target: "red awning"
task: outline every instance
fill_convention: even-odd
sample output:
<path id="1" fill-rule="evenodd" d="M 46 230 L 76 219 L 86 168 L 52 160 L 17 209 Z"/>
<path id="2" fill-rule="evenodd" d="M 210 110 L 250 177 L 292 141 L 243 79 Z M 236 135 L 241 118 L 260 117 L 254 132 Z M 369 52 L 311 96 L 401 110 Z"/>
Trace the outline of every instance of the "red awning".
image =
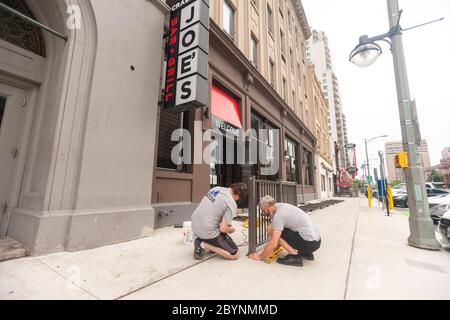
<path id="1" fill-rule="evenodd" d="M 241 129 L 243 128 L 241 118 L 241 114 L 239 108 L 238 102 L 230 96 L 225 93 L 217 87 L 213 85 L 212 90 L 211 111 L 214 116 L 223 120 L 236 127 Z"/>

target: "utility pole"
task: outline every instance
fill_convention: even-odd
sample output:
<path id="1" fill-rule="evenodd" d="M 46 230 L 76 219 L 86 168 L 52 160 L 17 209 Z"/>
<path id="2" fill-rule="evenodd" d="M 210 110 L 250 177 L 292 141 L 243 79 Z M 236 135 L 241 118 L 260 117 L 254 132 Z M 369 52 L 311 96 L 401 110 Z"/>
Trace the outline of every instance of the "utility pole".
<path id="1" fill-rule="evenodd" d="M 387 212 L 388 217 L 390 214 L 389 202 L 387 192 L 387 187 L 386 183 L 385 183 L 387 179 L 385 174 L 384 161 L 384 156 L 382 151 L 379 151 L 380 165 L 381 185 L 381 187 L 383 191 L 383 204 L 386 206 Z"/>
<path id="2" fill-rule="evenodd" d="M 409 167 L 406 171 L 406 175 L 408 198 L 408 205 L 410 209 L 410 216 L 409 221 L 411 234 L 408 240 L 409 245 L 420 248 L 434 250 L 438 250 L 442 247 L 436 239 L 434 226 L 430 216 L 429 207 L 425 185 L 424 168 L 418 150 L 418 146 L 420 143 L 420 131 L 414 103 L 411 101 L 402 37 L 401 29 L 398 23 L 401 15 L 399 9 L 398 0 L 387 0 L 390 28 L 397 31 L 391 37 L 393 58 L 400 115 L 403 146 L 404 151 L 408 153 Z"/>
<path id="3" fill-rule="evenodd" d="M 368 178 L 367 177 L 368 181 L 366 181 L 370 184 L 372 182 L 370 178 L 371 178 L 371 175 L 369 162 L 368 151 L 367 145 L 368 143 L 366 138 L 365 141 L 365 147 L 366 155 L 366 159 L 367 163 L 366 161 L 367 166 Z"/>

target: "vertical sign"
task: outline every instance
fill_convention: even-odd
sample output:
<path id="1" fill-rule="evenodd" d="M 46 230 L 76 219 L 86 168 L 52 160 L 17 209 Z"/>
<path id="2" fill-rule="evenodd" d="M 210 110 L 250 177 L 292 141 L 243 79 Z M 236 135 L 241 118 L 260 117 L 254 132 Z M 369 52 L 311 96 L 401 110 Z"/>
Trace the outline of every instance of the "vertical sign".
<path id="1" fill-rule="evenodd" d="M 167 47 L 167 64 L 165 82 L 165 92 L 164 105 L 166 110 L 172 112 L 182 112 L 194 108 L 207 106 L 208 70 L 209 34 L 209 0 L 183 0 L 177 2 L 172 5 L 172 11 L 169 28 L 169 39 Z"/>

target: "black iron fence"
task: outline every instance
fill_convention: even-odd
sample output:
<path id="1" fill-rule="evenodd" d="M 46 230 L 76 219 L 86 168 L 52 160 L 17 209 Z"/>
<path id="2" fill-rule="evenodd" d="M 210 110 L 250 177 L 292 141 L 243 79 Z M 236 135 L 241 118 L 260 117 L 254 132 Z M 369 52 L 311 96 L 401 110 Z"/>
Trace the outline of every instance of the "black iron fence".
<path id="1" fill-rule="evenodd" d="M 288 203 L 297 206 L 297 184 L 295 183 L 280 181 L 276 182 L 272 181 L 257 180 L 255 177 L 251 177 L 249 181 L 249 195 L 248 199 L 249 209 L 249 237 L 248 241 L 249 245 L 249 254 L 256 252 L 256 248 L 268 241 L 269 235 L 267 231 L 267 227 L 270 223 L 269 219 L 263 215 L 258 205 L 261 198 L 265 196 L 270 195 L 278 202 Z"/>

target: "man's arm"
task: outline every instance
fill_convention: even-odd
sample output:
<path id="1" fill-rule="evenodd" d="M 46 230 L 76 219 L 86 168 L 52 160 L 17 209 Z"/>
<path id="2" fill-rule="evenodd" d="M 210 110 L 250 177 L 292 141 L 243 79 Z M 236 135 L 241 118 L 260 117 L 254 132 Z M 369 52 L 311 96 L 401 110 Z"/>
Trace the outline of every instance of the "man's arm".
<path id="1" fill-rule="evenodd" d="M 282 232 L 279 230 L 272 229 L 270 235 L 270 239 L 264 249 L 261 253 L 255 253 L 249 256 L 253 259 L 256 260 L 263 260 L 270 256 L 279 246 L 279 242 Z"/>
<path id="2" fill-rule="evenodd" d="M 226 233 L 230 234 L 234 232 L 235 232 L 235 228 L 233 226 L 229 225 L 227 221 L 223 217 L 221 224 L 220 222 L 219 228 L 222 233 Z"/>

